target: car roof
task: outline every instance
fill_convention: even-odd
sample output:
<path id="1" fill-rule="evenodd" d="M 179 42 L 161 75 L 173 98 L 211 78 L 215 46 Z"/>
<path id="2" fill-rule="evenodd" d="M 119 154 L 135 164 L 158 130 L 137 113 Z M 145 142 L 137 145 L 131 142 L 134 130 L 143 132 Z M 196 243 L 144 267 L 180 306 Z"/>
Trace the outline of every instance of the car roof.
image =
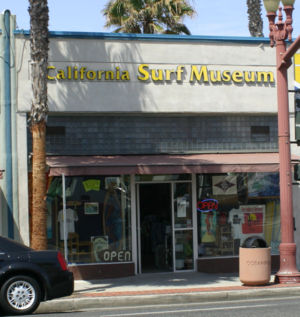
<path id="1" fill-rule="evenodd" d="M 0 236 L 0 252 L 17 252 L 32 251 L 32 249 L 28 247 L 23 244 L 11 239 Z"/>

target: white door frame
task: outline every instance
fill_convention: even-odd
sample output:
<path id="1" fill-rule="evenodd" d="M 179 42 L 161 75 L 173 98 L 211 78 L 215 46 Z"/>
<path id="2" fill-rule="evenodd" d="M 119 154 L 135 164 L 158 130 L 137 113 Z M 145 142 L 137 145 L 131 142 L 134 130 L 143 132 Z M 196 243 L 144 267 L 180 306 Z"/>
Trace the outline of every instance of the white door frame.
<path id="1" fill-rule="evenodd" d="M 131 197 L 131 227 L 132 243 L 131 247 L 132 251 L 132 260 L 134 263 L 134 272 L 136 276 L 137 274 L 138 267 L 137 262 L 137 234 L 137 211 L 136 200 L 137 202 L 136 194 L 136 190 L 135 175 L 131 173 L 130 177 Z"/>

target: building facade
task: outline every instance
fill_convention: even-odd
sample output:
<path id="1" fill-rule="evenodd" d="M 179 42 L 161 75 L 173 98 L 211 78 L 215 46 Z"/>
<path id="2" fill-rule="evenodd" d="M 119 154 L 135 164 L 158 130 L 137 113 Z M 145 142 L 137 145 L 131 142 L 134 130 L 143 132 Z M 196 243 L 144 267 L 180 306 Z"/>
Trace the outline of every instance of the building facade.
<path id="1" fill-rule="evenodd" d="M 48 218 L 47 229 L 49 248 L 62 250 L 77 278 L 108 277 L 153 272 L 197 270 L 204 272 L 238 272 L 238 249 L 248 237 L 255 235 L 264 239 L 271 248 L 273 268 L 278 265 L 280 234 L 279 179 L 275 50 L 270 48 L 268 39 L 192 36 L 133 35 L 118 34 L 51 32 L 48 73 L 48 92 L 49 114 L 47 126 L 47 163 L 49 167 L 47 201 Z M 12 36 L 15 48 L 11 70 L 15 83 L 15 150 L 18 161 L 18 175 L 17 196 L 22 203 L 14 217 L 14 231 L 25 243 L 29 243 L 30 212 L 30 178 L 31 136 L 26 124 L 31 105 L 30 52 L 28 32 L 15 31 Z M 294 183 L 294 209 L 297 230 L 298 192 L 298 183 Z M 290 127 L 294 126 L 294 95 L 290 95 Z M 289 85 L 294 88 L 294 70 L 289 72 Z M 292 151 L 295 156 L 299 148 L 293 143 Z"/>

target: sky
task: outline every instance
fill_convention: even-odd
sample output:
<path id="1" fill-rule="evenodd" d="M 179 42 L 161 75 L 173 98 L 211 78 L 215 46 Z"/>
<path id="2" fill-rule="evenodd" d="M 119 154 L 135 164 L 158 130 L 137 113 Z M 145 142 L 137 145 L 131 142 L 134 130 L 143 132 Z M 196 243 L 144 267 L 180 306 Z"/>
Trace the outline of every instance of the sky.
<path id="1" fill-rule="evenodd" d="M 183 21 L 187 26 L 193 35 L 228 36 L 250 36 L 248 28 L 247 0 L 215 0 L 211 1 L 197 0 L 190 0 L 197 13 L 194 18 L 187 18 Z M 48 0 L 49 12 L 49 31 L 68 31 L 91 32 L 110 32 L 113 30 L 104 28 L 105 22 L 102 11 L 108 0 Z M 0 12 L 9 9 L 12 14 L 16 15 L 18 29 L 29 30 L 29 16 L 28 12 L 29 0 L 0 0 Z M 293 28 L 293 38 L 300 36 L 300 0 L 296 0 L 295 5 Z M 264 24 L 264 36 L 269 37 L 268 24 L 265 9 L 262 7 L 262 13 Z M 295 19 L 297 15 L 299 18 Z"/>

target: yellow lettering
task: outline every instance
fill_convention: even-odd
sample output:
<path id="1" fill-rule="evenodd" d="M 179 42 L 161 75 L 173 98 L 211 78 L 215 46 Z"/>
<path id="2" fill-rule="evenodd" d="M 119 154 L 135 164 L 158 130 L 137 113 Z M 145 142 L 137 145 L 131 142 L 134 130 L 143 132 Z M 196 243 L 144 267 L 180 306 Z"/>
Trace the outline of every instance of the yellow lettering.
<path id="1" fill-rule="evenodd" d="M 106 73 L 104 72 L 106 71 L 98 71 L 98 80 L 101 80 L 102 78 L 102 74 Z"/>
<path id="2" fill-rule="evenodd" d="M 262 82 L 260 81 L 267 82 L 272 82 L 270 83 L 274 82 L 274 76 L 272 72 L 257 72 L 257 82 Z"/>
<path id="3" fill-rule="evenodd" d="M 249 72 L 245 71 L 247 72 L 244 72 L 244 76 L 245 82 L 255 82 L 255 73 L 253 71 Z"/>
<path id="4" fill-rule="evenodd" d="M 166 69 L 165 72 L 165 79 L 166 81 L 170 81 L 171 79 L 171 74 L 175 72 L 176 71 L 172 70 Z"/>
<path id="5" fill-rule="evenodd" d="M 300 66 L 296 65 L 295 68 L 295 80 L 298 84 L 299 86 L 300 82 Z M 300 54 L 295 54 L 298 55 L 300 56 Z"/>
<path id="6" fill-rule="evenodd" d="M 68 80 L 72 79 L 72 70 L 71 66 L 68 66 L 67 69 L 67 79 L 70 79 Z"/>
<path id="7" fill-rule="evenodd" d="M 160 69 L 157 70 L 153 69 L 152 71 L 151 69 L 152 76 L 152 80 L 155 81 L 162 81 L 163 79 L 163 71 Z M 158 72 L 158 76 L 157 74 Z"/>
<path id="8" fill-rule="evenodd" d="M 243 80 L 243 76 L 242 72 L 238 71 L 234 71 L 236 72 L 233 72 L 232 76 L 232 80 L 235 82 L 242 82 Z"/>
<path id="9" fill-rule="evenodd" d="M 113 80 L 114 79 L 114 75 L 113 71 L 105 71 L 105 80 Z"/>
<path id="10" fill-rule="evenodd" d="M 64 70 L 60 69 L 59 71 L 58 69 L 57 76 L 56 75 L 57 79 L 61 80 L 62 79 L 66 79 L 65 73 Z"/>
<path id="11" fill-rule="evenodd" d="M 129 72 L 127 71 L 123 71 L 125 72 L 122 72 L 121 80 L 130 80 Z"/>
<path id="12" fill-rule="evenodd" d="M 230 82 L 231 80 L 231 74 L 229 70 L 225 70 L 224 72 L 223 70 L 222 76 L 222 80 L 225 82 Z"/>
<path id="13" fill-rule="evenodd" d="M 94 80 L 96 77 L 96 72 L 91 70 L 89 71 L 88 71 L 86 75 L 88 80 Z"/>
<path id="14" fill-rule="evenodd" d="M 184 66 L 183 65 L 179 65 L 177 68 L 177 72 L 176 70 L 177 76 L 177 81 L 182 81 L 182 75 L 184 68 Z"/>
<path id="15" fill-rule="evenodd" d="M 149 66 L 148 64 L 141 64 L 140 66 L 139 64 L 138 71 L 141 75 L 143 75 L 143 77 L 141 76 L 138 76 L 138 79 L 144 81 L 145 81 L 149 79 L 149 72 L 145 69 L 150 67 Z"/>
<path id="16" fill-rule="evenodd" d="M 86 70 L 86 67 L 81 67 L 80 70 L 80 80 L 83 80 L 84 79 L 84 75 Z"/>
<path id="17" fill-rule="evenodd" d="M 258 71 L 246 71 L 214 70 L 210 70 L 204 65 L 191 65 L 191 71 L 189 80 L 191 83 L 196 81 L 206 83 L 210 82 L 213 83 L 226 83 L 230 82 L 241 83 L 274 83 L 274 72 Z M 129 71 L 121 71 L 120 67 L 116 67 L 112 70 L 108 70 L 104 71 L 100 70 L 89 70 L 85 67 L 67 66 L 63 69 L 58 69 L 54 66 L 48 66 L 47 69 L 48 74 L 47 75 L 48 80 L 91 80 L 115 80 L 130 81 L 130 76 Z M 138 80 L 145 81 L 152 79 L 154 82 L 159 81 L 164 81 L 169 82 L 173 80 L 179 82 L 184 79 L 185 67 L 184 65 L 179 65 L 173 69 L 166 69 L 158 68 L 150 69 L 148 64 L 140 64 L 138 67 L 138 72 L 137 76 Z M 295 70 L 299 70 L 300 66 L 296 64 Z M 299 80 L 299 72 L 297 71 L 298 77 L 295 78 Z"/>
<path id="18" fill-rule="evenodd" d="M 221 82 L 221 72 L 219 71 L 210 71 L 210 78 L 211 82 L 215 83 L 216 82 Z"/>
<path id="19" fill-rule="evenodd" d="M 77 80 L 78 78 L 78 71 L 76 65 L 74 68 L 74 80 Z"/>
<path id="20" fill-rule="evenodd" d="M 116 67 L 116 79 L 119 80 L 120 80 L 120 68 L 118 67 Z"/>
<path id="21" fill-rule="evenodd" d="M 207 68 L 206 66 L 202 66 L 200 69 L 200 72 L 197 67 L 198 66 L 192 65 L 191 71 L 190 82 L 193 82 L 196 78 L 197 81 L 201 81 L 202 77 L 204 82 L 208 82 L 208 73 Z M 194 78 L 195 75 L 195 79 Z"/>
<path id="22" fill-rule="evenodd" d="M 50 76 L 49 73 L 50 70 L 54 70 L 57 68 L 53 66 L 49 66 L 47 67 L 48 73 L 48 77 L 47 75 L 48 80 L 55 80 L 56 77 L 54 76 Z"/>
<path id="23" fill-rule="evenodd" d="M 300 82 L 300 54 L 295 54 L 294 57 L 294 63 L 295 67 L 294 71 L 295 75 L 295 80 L 297 87 L 298 88 L 299 88 Z"/>

